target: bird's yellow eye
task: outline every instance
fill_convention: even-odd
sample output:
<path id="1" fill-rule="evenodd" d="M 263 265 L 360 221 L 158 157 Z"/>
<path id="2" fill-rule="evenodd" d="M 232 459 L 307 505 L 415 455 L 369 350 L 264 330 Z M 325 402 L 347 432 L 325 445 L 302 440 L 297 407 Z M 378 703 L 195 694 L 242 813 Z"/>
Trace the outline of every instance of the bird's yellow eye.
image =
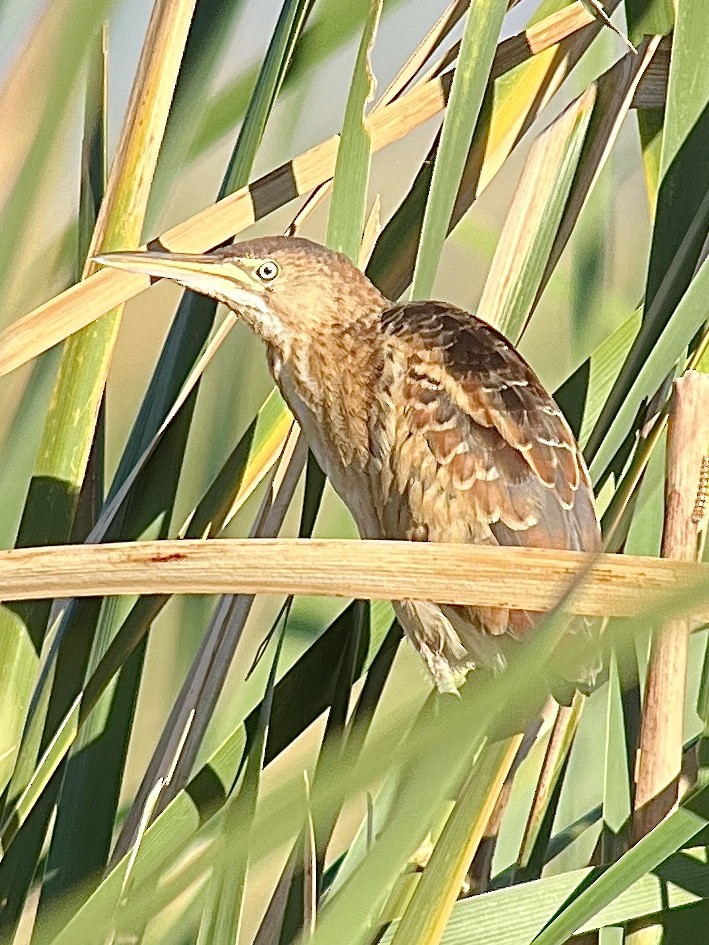
<path id="1" fill-rule="evenodd" d="M 264 282 L 273 282 L 279 274 L 279 267 L 273 260 L 265 260 L 256 270 L 256 276 Z"/>

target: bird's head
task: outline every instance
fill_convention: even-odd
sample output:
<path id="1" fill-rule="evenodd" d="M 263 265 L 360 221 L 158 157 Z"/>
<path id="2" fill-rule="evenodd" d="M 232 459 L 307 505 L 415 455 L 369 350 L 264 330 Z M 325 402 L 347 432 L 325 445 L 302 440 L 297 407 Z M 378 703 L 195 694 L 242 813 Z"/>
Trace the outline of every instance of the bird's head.
<path id="1" fill-rule="evenodd" d="M 296 337 L 320 333 L 332 325 L 345 324 L 367 314 L 379 312 L 389 304 L 362 272 L 345 256 L 306 239 L 290 237 L 262 237 L 200 255 L 153 251 L 117 252 L 94 257 L 98 263 L 158 278 L 167 278 L 187 288 L 219 300 L 245 319 L 265 341 L 282 348 Z"/>

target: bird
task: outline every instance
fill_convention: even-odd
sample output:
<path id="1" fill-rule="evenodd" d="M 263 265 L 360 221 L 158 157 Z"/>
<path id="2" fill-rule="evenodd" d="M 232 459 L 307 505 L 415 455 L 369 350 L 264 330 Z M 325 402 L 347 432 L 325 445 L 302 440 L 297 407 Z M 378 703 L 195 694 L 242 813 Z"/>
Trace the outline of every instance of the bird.
<path id="1" fill-rule="evenodd" d="M 297 236 L 267 236 L 239 242 L 202 254 L 184 254 L 160 248 L 95 256 L 97 263 L 169 280 L 222 302 L 244 320 L 264 342 L 269 369 L 317 461 L 352 514 L 362 538 L 599 551 L 601 546 L 600 528 L 587 468 L 576 440 L 561 411 L 524 358 L 500 332 L 477 316 L 444 301 L 391 302 L 347 256 Z M 400 625 L 419 652 L 440 692 L 457 692 L 471 669 L 503 670 L 513 649 L 529 638 L 540 615 L 521 610 L 403 600 L 392 603 Z M 572 680 L 575 687 L 591 686 L 598 667 L 585 659 Z M 589 635 L 589 623 L 582 620 L 576 639 Z"/>

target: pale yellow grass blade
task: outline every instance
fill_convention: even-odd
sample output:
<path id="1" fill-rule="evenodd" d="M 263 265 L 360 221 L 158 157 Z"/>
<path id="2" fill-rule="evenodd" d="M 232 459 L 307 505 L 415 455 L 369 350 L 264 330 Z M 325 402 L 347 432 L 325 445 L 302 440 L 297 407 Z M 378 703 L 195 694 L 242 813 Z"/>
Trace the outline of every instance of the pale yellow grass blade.
<path id="1" fill-rule="evenodd" d="M 580 568 L 589 568 L 584 582 L 569 605 L 569 612 L 591 615 L 629 616 L 659 610 L 664 595 L 686 590 L 708 592 L 693 612 L 696 619 L 709 620 L 709 565 L 624 555 L 599 555 L 592 561 L 580 552 L 512 547 L 495 548 L 427 543 L 339 540 L 257 539 L 228 540 L 216 539 L 205 542 L 196 540 L 58 546 L 0 551 L 0 600 L 128 594 L 223 593 L 302 594 L 376 599 L 417 599 L 544 612 L 554 606 Z"/>

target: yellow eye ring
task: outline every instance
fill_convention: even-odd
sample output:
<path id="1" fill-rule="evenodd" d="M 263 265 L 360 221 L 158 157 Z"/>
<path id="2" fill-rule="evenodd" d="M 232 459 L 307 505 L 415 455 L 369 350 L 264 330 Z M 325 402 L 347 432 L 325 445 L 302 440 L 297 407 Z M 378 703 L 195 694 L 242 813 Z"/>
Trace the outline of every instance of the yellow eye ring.
<path id="1" fill-rule="evenodd" d="M 279 274 L 280 271 L 278 266 L 273 260 L 265 260 L 256 270 L 256 275 L 262 282 L 271 282 L 275 280 Z"/>

